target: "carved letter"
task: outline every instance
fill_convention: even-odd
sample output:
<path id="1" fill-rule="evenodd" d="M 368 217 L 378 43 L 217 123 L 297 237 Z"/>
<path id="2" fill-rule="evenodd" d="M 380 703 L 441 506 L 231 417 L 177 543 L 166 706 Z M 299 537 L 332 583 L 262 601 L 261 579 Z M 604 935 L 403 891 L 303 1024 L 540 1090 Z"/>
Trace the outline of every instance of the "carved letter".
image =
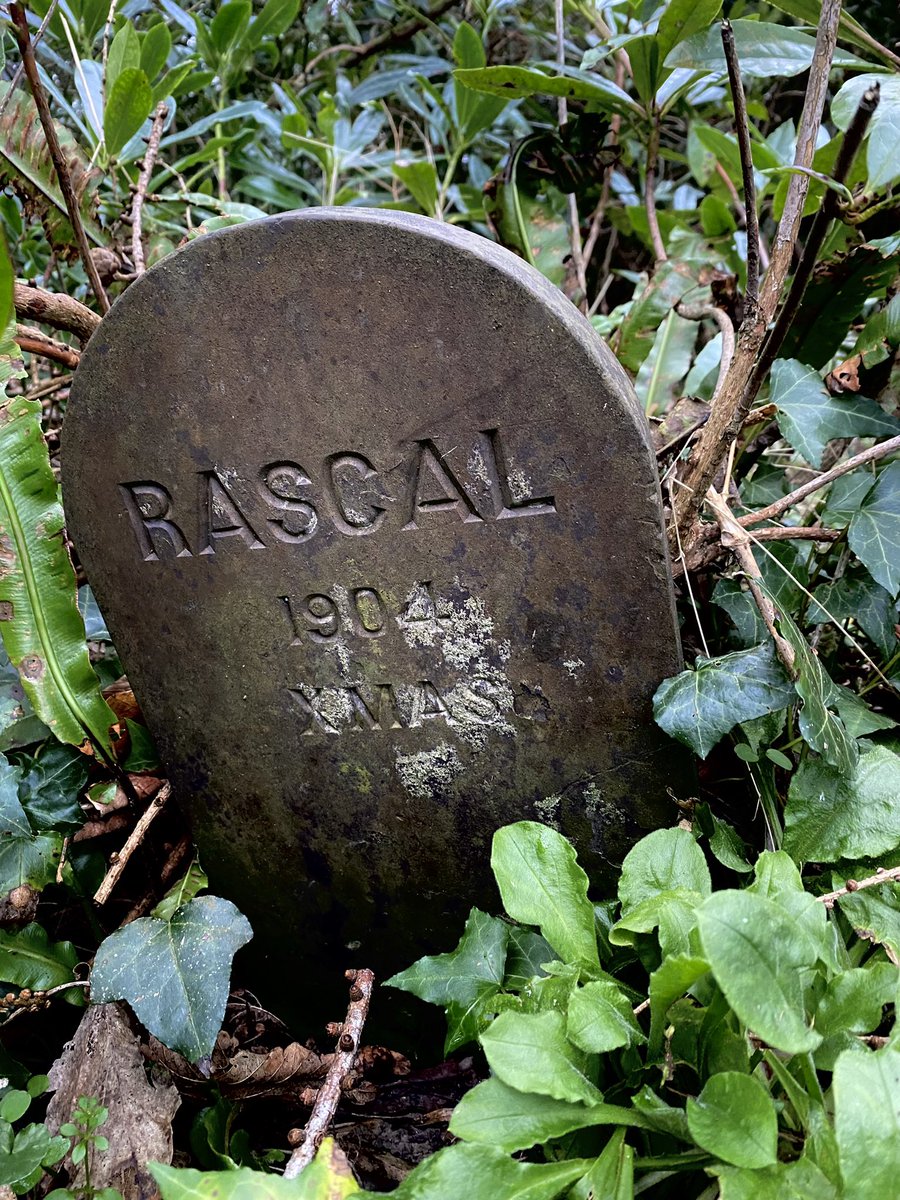
<path id="1" fill-rule="evenodd" d="M 521 495 L 523 489 L 519 489 L 520 499 L 514 499 L 505 455 L 498 429 L 489 429 L 479 433 L 483 457 L 489 478 L 496 511 L 496 519 L 523 517 L 551 514 L 557 512 L 553 496 L 535 497 Z"/>
<path id="2" fill-rule="evenodd" d="M 423 720 L 441 718 L 449 722 L 451 721 L 451 713 L 437 688 L 429 681 L 422 681 L 417 684 L 417 689 L 413 696 L 411 716 L 409 727 L 414 728 L 419 727 Z"/>
<path id="3" fill-rule="evenodd" d="M 282 511 L 283 516 L 266 518 L 274 534 L 281 541 L 291 543 L 305 542 L 314 536 L 319 522 L 317 510 L 311 503 L 302 499 L 300 489 L 311 485 L 311 481 L 297 463 L 285 461 L 268 464 L 261 469 L 260 491 L 269 506 Z"/>
<path id="4" fill-rule="evenodd" d="M 318 706 L 327 698 L 321 694 L 327 689 L 313 687 L 306 685 L 293 689 L 287 689 L 297 702 L 303 714 L 308 719 L 301 736 L 312 736 L 316 730 L 329 734 L 337 735 L 340 731 L 319 711 Z M 304 692 L 310 693 L 309 698 Z"/>
<path id="5" fill-rule="evenodd" d="M 174 552 L 172 557 L 191 557 L 191 552 L 181 528 L 170 518 L 172 497 L 165 487 L 152 481 L 141 481 L 118 485 L 129 519 L 136 536 L 144 561 L 159 561 L 159 550 L 166 546 Z"/>
<path id="6" fill-rule="evenodd" d="M 352 453 L 340 453 L 329 456 L 325 461 L 329 495 L 332 502 L 335 524 L 339 531 L 347 535 L 360 536 L 374 533 L 381 525 L 386 515 L 386 509 L 369 498 L 372 488 L 361 488 L 360 483 L 378 477 L 378 473 L 366 457 Z M 346 480 L 343 495 L 339 485 L 342 481 L 341 472 L 348 467 L 358 475 L 360 479 L 352 481 Z"/>
<path id="7" fill-rule="evenodd" d="M 233 497 L 215 471 L 200 471 L 200 497 L 201 527 L 206 540 L 199 553 L 203 555 L 215 554 L 214 541 L 238 536 L 251 549 L 264 549 L 265 545 L 259 538 Z"/>
<path id="8" fill-rule="evenodd" d="M 441 457 L 433 441 L 426 439 L 415 443 L 419 447 L 409 519 L 402 529 L 409 530 L 417 529 L 416 516 L 421 513 L 445 511 L 456 511 L 464 523 L 479 522 L 483 520 L 458 479 Z M 444 495 L 440 498 L 425 498 L 428 484 L 438 484 Z"/>

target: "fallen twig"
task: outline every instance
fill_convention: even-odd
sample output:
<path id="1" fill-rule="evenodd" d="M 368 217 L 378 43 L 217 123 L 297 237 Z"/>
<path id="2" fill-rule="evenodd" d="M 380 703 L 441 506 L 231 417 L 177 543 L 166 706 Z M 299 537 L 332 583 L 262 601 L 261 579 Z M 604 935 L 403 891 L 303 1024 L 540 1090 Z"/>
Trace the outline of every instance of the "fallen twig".
<path id="1" fill-rule="evenodd" d="M 47 99 L 39 77 L 25 11 L 21 4 L 13 3 L 8 7 L 10 16 L 25 72 L 38 112 L 50 155 L 54 165 L 69 218 L 72 225 L 81 258 L 102 313 L 106 313 L 110 306 L 97 269 L 91 255 L 78 204 L 72 185 L 65 159 L 61 149 Z"/>
<path id="2" fill-rule="evenodd" d="M 828 908 L 833 908 L 835 901 L 844 896 L 882 883 L 900 880 L 900 866 L 889 869 L 877 868 L 875 874 L 858 881 L 849 878 L 843 887 L 815 898 L 822 903 Z"/>
<path id="3" fill-rule="evenodd" d="M 168 109 L 167 103 L 163 101 L 157 106 L 131 209 L 132 223 L 132 256 L 136 276 L 142 275 L 146 269 L 142 240 L 142 210 L 159 150 L 159 146 Z"/>
<path id="4" fill-rule="evenodd" d="M 350 998 L 347 1014 L 338 1039 L 338 1047 L 325 1079 L 318 1091 L 305 1131 L 304 1141 L 293 1151 L 284 1172 L 284 1178 L 293 1178 L 300 1174 L 313 1160 L 326 1131 L 334 1116 L 340 1098 L 342 1081 L 354 1064 L 369 1006 L 374 982 L 374 974 L 370 969 L 348 970 L 345 975 L 351 983 Z"/>
<path id="5" fill-rule="evenodd" d="M 151 801 L 111 865 L 94 896 L 94 902 L 101 906 L 106 902 L 121 877 L 130 858 L 142 842 L 150 825 L 159 813 L 171 794 L 171 785 L 166 781 Z"/>

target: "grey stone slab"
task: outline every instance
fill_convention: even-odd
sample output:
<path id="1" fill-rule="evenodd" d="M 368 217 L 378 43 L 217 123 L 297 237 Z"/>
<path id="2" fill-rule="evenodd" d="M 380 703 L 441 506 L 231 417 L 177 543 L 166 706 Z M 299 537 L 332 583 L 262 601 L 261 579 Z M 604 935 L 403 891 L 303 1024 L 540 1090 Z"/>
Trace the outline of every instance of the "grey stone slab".
<path id="1" fill-rule="evenodd" d="M 180 799 L 189 809 L 212 885 L 239 905 L 254 925 L 256 952 L 271 957 L 270 983 L 312 1009 L 341 1012 L 346 965 L 371 965 L 381 977 L 455 941 L 470 903 L 496 906 L 489 871 L 490 839 L 497 826 L 525 817 L 551 822 L 574 839 L 588 872 L 606 879 L 637 836 L 675 816 L 666 785 L 677 784 L 684 763 L 651 720 L 651 694 L 681 664 L 656 472 L 645 423 L 628 379 L 586 320 L 536 271 L 482 238 L 424 218 L 356 209 L 314 209 L 255 222 L 196 240 L 129 287 L 91 340 L 76 375 L 63 435 L 64 498 L 69 530 Z"/>

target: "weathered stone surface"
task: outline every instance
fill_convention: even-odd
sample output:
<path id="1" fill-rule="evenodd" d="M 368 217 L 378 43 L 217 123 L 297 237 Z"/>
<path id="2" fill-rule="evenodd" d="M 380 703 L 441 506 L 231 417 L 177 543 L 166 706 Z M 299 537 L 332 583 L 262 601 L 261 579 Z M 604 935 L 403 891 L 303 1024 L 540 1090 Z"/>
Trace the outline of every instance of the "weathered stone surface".
<path id="1" fill-rule="evenodd" d="M 678 767 L 649 713 L 653 690 L 680 665 L 656 474 L 643 418 L 625 374 L 577 311 L 532 269 L 485 240 L 423 218 L 358 210 L 310 210 L 222 231 L 192 243 L 131 286 L 93 336 L 78 370 L 63 436 L 64 497 L 71 534 L 178 793 L 190 809 L 213 886 L 239 903 L 273 962 L 272 981 L 335 1014 L 343 1005 L 342 967 L 369 964 L 382 977 L 422 954 L 452 945 L 470 903 L 493 904 L 488 862 L 492 832 L 522 817 L 550 821 L 574 838 L 589 872 L 607 873 L 636 837 L 674 814 L 666 789 Z"/>

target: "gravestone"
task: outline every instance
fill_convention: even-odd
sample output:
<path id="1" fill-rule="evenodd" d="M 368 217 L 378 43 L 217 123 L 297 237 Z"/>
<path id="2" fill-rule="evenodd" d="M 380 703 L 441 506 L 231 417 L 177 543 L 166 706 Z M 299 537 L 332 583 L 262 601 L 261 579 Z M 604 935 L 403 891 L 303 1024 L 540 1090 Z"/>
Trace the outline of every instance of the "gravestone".
<path id="1" fill-rule="evenodd" d="M 91 339 L 76 375 L 63 436 L 64 498 L 69 530 L 176 791 L 190 813 L 211 886 L 239 904 L 254 925 L 256 953 L 271 957 L 268 998 L 280 988 L 300 1005 L 334 1017 L 344 1006 L 343 967 L 368 964 L 383 978 L 421 955 L 452 946 L 472 902 L 497 909 L 488 868 L 494 829 L 523 817 L 549 822 L 574 839 L 588 873 L 606 879 L 635 839 L 675 815 L 666 789 L 678 775 L 677 751 L 651 722 L 651 694 L 681 664 L 656 472 L 643 417 L 628 379 L 584 318 L 536 270 L 482 238 L 422 217 L 357 209 L 317 209 L 257 221 L 197 239 L 130 286 Z"/>

